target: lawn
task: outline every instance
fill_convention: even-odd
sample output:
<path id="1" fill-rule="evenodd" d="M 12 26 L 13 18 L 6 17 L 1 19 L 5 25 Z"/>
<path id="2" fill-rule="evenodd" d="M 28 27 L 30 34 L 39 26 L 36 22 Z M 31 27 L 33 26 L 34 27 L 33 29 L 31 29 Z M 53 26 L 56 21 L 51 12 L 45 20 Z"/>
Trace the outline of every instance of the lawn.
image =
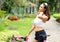
<path id="1" fill-rule="evenodd" d="M 0 20 L 0 40 L 4 40 L 4 42 L 7 38 L 13 36 L 11 35 L 15 35 L 26 36 L 26 35 L 30 29 L 31 28 L 32 20 L 35 18 L 22 18 L 17 21 L 13 21 L 2 19 L 4 20 Z"/>

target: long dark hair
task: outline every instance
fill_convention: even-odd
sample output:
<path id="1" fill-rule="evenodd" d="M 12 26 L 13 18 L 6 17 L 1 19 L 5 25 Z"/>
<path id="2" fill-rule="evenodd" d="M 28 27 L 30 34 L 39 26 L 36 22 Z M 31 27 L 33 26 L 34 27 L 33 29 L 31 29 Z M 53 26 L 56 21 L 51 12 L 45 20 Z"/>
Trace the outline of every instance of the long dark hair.
<path id="1" fill-rule="evenodd" d="M 48 16 L 47 22 L 50 18 L 50 13 L 49 9 L 50 11 L 49 6 L 47 3 L 41 3 L 43 4 L 45 9 L 44 13 L 47 17 Z"/>
<path id="2" fill-rule="evenodd" d="M 44 6 L 45 11 L 44 12 L 45 15 L 48 16 L 47 22 L 50 18 L 50 13 L 49 9 L 50 11 L 49 6 L 47 3 L 42 3 Z M 36 15 L 39 14 L 39 9 L 38 12 Z"/>

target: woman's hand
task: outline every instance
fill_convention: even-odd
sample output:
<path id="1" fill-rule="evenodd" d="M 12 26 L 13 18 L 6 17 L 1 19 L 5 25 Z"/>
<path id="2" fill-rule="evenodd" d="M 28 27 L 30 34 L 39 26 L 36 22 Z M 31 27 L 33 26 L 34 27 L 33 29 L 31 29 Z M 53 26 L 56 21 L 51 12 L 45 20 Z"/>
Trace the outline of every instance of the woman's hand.
<path id="1" fill-rule="evenodd" d="M 41 13 L 36 16 L 44 21 L 42 22 L 44 22 L 49 18 L 44 14 L 42 13 L 44 12 L 39 12 Z"/>
<path id="2" fill-rule="evenodd" d="M 42 16 L 43 14 L 43 12 L 40 12 L 39 16 Z"/>
<path id="3" fill-rule="evenodd" d="M 36 16 L 39 17 L 43 16 L 43 12 L 41 12 Z"/>

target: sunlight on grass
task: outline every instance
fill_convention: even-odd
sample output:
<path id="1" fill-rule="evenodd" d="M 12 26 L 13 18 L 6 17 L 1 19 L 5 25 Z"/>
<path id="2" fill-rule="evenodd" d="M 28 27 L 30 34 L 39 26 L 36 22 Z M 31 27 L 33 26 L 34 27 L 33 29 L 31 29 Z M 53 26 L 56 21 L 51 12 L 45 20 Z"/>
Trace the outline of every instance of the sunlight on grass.
<path id="1" fill-rule="evenodd" d="M 2 39 L 2 42 L 6 42 L 7 38 L 13 36 L 11 35 L 16 35 L 14 34 L 22 36 L 26 36 L 26 35 L 30 29 L 31 28 L 32 20 L 35 18 L 23 18 L 25 19 L 21 19 L 17 21 L 4 20 L 0 20 L 0 42 Z M 5 36 L 5 37 L 4 38 L 4 36 Z"/>
<path id="2" fill-rule="evenodd" d="M 3 20 L 2 24 L 0 24 L 1 26 L 0 27 L 1 27 L 8 32 L 7 30 L 11 29 L 9 28 L 13 28 L 18 31 L 19 31 L 20 35 L 25 36 L 28 32 L 30 30 L 33 18 L 23 18 L 25 19 L 21 19 L 17 21 L 13 21 L 7 20 Z M 9 25 L 6 25 L 7 24 Z"/>
<path id="3" fill-rule="evenodd" d="M 32 18 L 25 18 L 24 20 L 20 21 L 15 21 L 11 23 L 16 26 L 18 31 L 20 32 L 20 35 L 25 36 L 27 34 L 31 27 L 32 22 Z"/>

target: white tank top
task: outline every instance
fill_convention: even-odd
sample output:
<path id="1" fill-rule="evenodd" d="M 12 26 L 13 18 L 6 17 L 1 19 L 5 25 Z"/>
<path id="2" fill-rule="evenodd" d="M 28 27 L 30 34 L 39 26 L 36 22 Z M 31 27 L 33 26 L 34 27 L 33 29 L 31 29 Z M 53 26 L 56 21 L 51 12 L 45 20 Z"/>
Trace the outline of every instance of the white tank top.
<path id="1" fill-rule="evenodd" d="M 33 25 L 35 25 L 39 26 L 44 27 L 45 24 L 40 18 L 36 17 L 33 21 Z"/>

